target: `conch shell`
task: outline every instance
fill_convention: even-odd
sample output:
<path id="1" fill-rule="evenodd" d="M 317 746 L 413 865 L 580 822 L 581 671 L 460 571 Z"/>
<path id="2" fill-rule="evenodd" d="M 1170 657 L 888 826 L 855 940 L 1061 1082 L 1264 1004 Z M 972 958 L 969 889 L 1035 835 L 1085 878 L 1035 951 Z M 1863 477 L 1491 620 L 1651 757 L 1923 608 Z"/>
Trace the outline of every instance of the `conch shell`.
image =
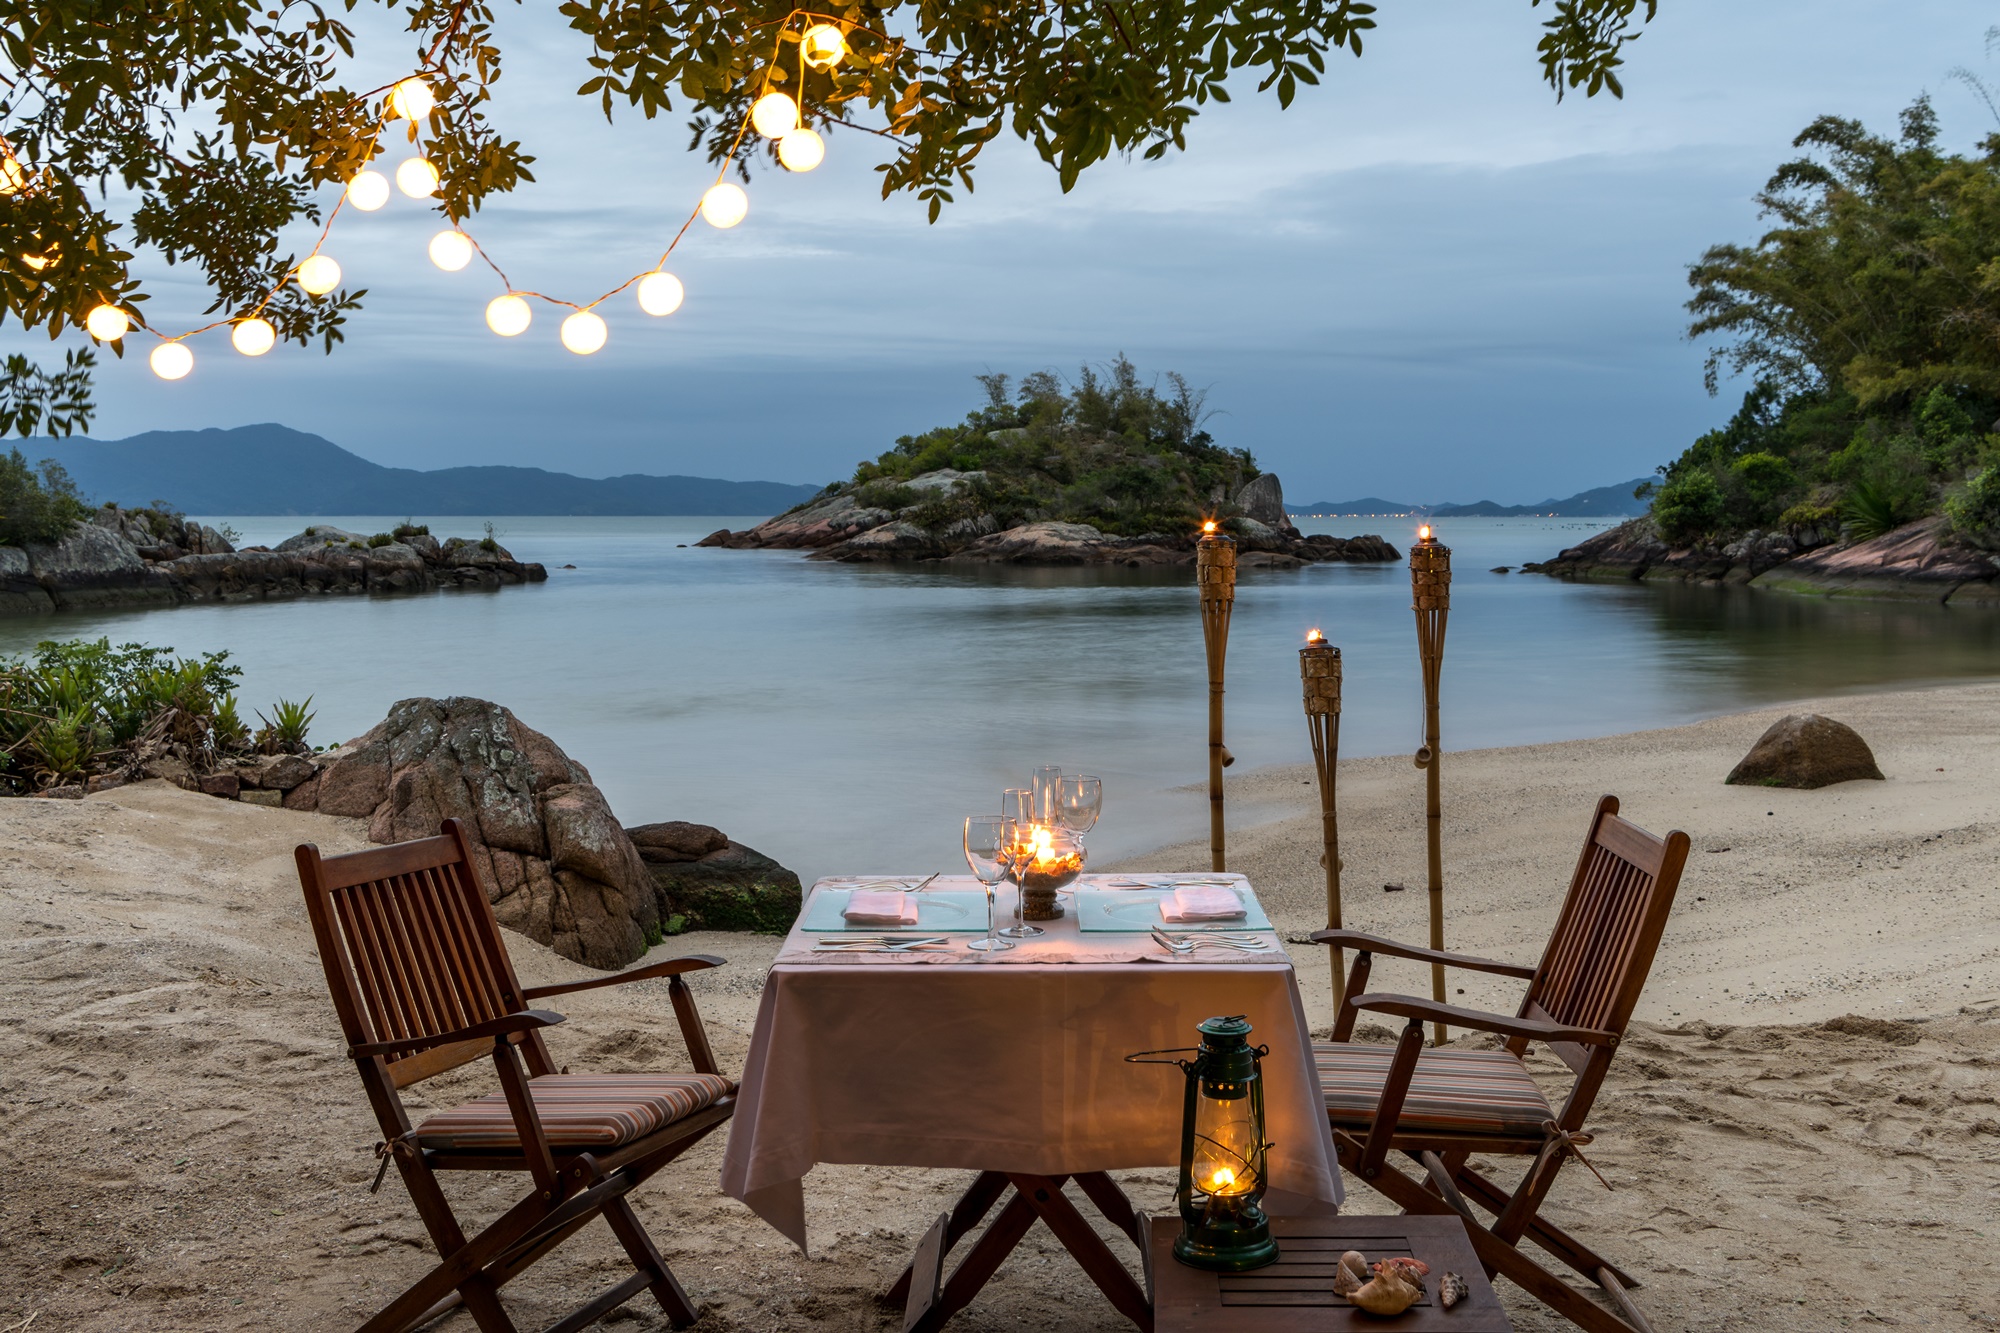
<path id="1" fill-rule="evenodd" d="M 1372 1264 L 1374 1278 L 1347 1297 L 1353 1305 L 1372 1314 L 1390 1316 L 1401 1314 L 1419 1301 L 1424 1293 L 1422 1277 L 1429 1272 L 1427 1264 L 1413 1258 L 1392 1258 Z"/>
<path id="2" fill-rule="evenodd" d="M 1351 1250 L 1341 1254 L 1333 1283 L 1334 1293 L 1343 1297 L 1350 1297 L 1368 1283 L 1370 1276 L 1366 1259 L 1360 1252 Z"/>
<path id="3" fill-rule="evenodd" d="M 1459 1274 L 1446 1272 L 1440 1277 L 1439 1290 L 1439 1301 L 1447 1311 L 1469 1295 L 1469 1286 Z"/>

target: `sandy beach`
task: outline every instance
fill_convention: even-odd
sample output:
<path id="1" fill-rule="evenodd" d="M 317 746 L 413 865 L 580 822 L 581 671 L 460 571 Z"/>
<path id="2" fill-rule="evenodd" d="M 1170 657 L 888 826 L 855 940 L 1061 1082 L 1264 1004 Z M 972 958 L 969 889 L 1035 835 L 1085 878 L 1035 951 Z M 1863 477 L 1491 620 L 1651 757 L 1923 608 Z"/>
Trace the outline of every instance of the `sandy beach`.
<path id="1" fill-rule="evenodd" d="M 1640 825 L 1688 831 L 1695 849 L 1639 1021 L 1598 1104 L 1591 1157 L 1615 1188 L 1567 1171 L 1549 1206 L 1644 1280 L 1640 1298 L 1660 1331 L 2000 1326 L 2000 779 L 2000 683 L 1849 697 L 1625 736 L 1444 756 L 1448 947 L 1532 963 L 1553 918 L 1595 798 L 1613 791 Z M 364 845 L 358 823 L 219 801 L 150 782 L 77 801 L 0 802 L 0 1330 L 349 1330 L 431 1263 L 427 1240 L 399 1184 L 368 1194 L 375 1129 L 337 1035 L 290 860 L 300 840 L 340 852 Z M 719 1135 L 635 1197 L 638 1210 L 706 1312 L 703 1331 L 899 1328 L 901 1315 L 876 1303 L 922 1230 L 965 1182 L 956 1172 L 823 1167 L 806 1181 L 814 1254 L 804 1257 L 718 1189 Z M 1419 941 L 1424 935 L 1421 775 L 1404 756 L 1343 763 L 1340 784 L 1348 926 Z M 1232 777 L 1231 800 L 1284 817 L 1231 832 L 1231 867 L 1248 872 L 1277 924 L 1297 939 L 1323 922 L 1316 796 L 1303 769 Z M 1888 779 L 1806 792 L 1723 786 L 1722 777 L 1773 718 L 1808 707 L 1850 723 L 1869 740 Z M 549 1035 L 559 1063 L 608 1072 L 682 1065 L 663 982 L 563 997 L 569 1022 Z M 1039 1226 L 955 1330 L 1127 1328 Z M 724 1069 L 740 1068 L 774 938 L 691 934 L 654 952 L 723 954 L 731 964 L 694 982 Z M 613 1278 L 624 1260 L 607 1232 L 592 1228 L 506 1290 L 518 1323 L 536 1327 Z M 1327 960 L 1315 945 L 1291 944 L 1314 1026 L 1331 1023 Z M 478 1064 L 413 1089 L 412 1107 L 445 1105 L 490 1090 Z M 523 938 L 509 941 L 529 985 L 588 975 Z M 463 1215 L 482 1218 L 512 1199 L 509 1183 L 463 1180 Z M 1206 837 L 1140 857 L 1130 868 L 1205 868 Z M 1471 977 L 1456 1003 L 1512 1010 L 1511 984 Z M 1140 1207 L 1166 1206 L 1165 1172 L 1122 1176 Z M 1568 1328 L 1502 1283 L 1519 1329 Z M 1423 970 L 1385 961 L 1375 988 L 1426 990 Z M 654 1306 L 631 1305 L 613 1326 L 664 1330 Z M 1349 1212 L 1391 1211 L 1350 1179 Z"/>

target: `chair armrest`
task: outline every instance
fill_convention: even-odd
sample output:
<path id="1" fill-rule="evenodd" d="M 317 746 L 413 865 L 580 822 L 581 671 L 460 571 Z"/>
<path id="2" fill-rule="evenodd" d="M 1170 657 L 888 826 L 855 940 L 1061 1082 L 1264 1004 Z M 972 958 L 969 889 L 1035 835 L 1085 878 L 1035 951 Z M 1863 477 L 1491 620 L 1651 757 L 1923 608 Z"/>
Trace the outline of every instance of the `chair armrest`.
<path id="1" fill-rule="evenodd" d="M 674 976 L 721 966 L 727 961 L 719 957 L 706 955 L 692 955 L 606 976 L 575 982 L 528 988 L 522 994 L 530 1001 L 553 996 L 643 980 Z"/>
<path id="2" fill-rule="evenodd" d="M 1620 1040 L 1617 1034 L 1605 1031 L 1567 1026 L 1543 1019 L 1495 1014 L 1442 1003 L 1426 998 L 1384 993 L 1355 996 L 1348 1002 L 1356 1009 L 1492 1032 L 1507 1036 L 1546 1042 L 1570 1042 L 1600 1046 L 1616 1046 Z"/>
<path id="3" fill-rule="evenodd" d="M 1317 932 L 1310 936 L 1311 941 L 1362 951 L 1530 980 L 1536 969 L 1472 956 L 1407 945 L 1381 937 L 1344 929 L 1331 929 Z"/>
<path id="4" fill-rule="evenodd" d="M 423 1037 L 359 1044 L 349 1047 L 349 1055 L 357 1059 L 375 1056 L 405 1055 L 447 1044 L 499 1037 L 516 1032 L 540 1029 L 565 1022 L 564 1015 L 544 1010 L 523 1010 L 460 1029 Z"/>

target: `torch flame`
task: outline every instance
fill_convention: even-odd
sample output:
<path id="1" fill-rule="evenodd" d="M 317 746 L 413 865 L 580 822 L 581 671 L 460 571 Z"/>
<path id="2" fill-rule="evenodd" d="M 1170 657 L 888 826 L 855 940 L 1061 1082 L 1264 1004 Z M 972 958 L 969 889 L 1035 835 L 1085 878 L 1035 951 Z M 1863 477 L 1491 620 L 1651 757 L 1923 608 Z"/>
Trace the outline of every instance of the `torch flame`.
<path id="1" fill-rule="evenodd" d="M 1324 640 L 1320 629 L 1314 628 L 1308 631 L 1307 640 L 1307 644 L 1317 644 Z"/>
<path id="2" fill-rule="evenodd" d="M 1419 540 L 1427 542 L 1433 539 L 1433 529 L 1429 524 L 1420 525 L 1419 532 Z"/>
<path id="3" fill-rule="evenodd" d="M 1204 521 L 1202 526 L 1202 530 L 1205 535 L 1214 533 L 1217 528 L 1217 524 L 1213 519 Z"/>

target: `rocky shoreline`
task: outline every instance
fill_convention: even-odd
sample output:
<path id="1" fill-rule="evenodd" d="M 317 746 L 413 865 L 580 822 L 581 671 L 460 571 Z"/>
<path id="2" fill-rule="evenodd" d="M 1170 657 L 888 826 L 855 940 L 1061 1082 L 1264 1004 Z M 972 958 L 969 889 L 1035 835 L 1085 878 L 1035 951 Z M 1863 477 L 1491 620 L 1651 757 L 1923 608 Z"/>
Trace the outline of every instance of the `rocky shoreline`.
<path id="1" fill-rule="evenodd" d="M 1595 535 L 1546 562 L 1524 564 L 1521 570 L 1572 579 L 1664 581 L 1746 586 L 1810 595 L 1927 601 L 1954 606 L 2000 607 L 2000 566 L 1990 554 L 1951 542 L 1946 520 L 1933 516 L 1866 541 L 1849 541 L 1811 532 L 1801 536 L 1753 531 L 1728 544 L 1675 547 L 1661 538 L 1650 517 L 1639 517 Z"/>
<path id="2" fill-rule="evenodd" d="M 542 564 L 521 562 L 491 539 L 434 538 L 425 531 L 400 529 L 387 540 L 325 526 L 310 528 L 276 546 L 237 548 L 217 529 L 182 519 L 107 505 L 58 543 L 0 547 L 0 616 L 42 615 L 65 610 L 207 602 L 249 602 L 328 594 L 421 592 L 444 588 L 489 588 L 544 581 L 548 574 Z"/>
<path id="3" fill-rule="evenodd" d="M 919 475 L 904 485 L 913 501 L 895 508 L 871 505 L 852 487 L 841 487 L 745 531 L 718 530 L 696 544 L 713 548 L 806 550 L 809 559 L 855 563 L 948 561 L 985 564 L 1162 566 L 1194 563 L 1195 532 L 1117 536 L 1085 523 L 1034 520 L 1005 528 L 976 502 L 987 481 L 986 474 L 945 469 Z M 1223 524 L 1237 542 L 1240 568 L 1290 569 L 1321 562 L 1385 562 L 1399 560 L 1400 552 L 1379 536 L 1300 535 L 1286 511 L 1278 478 L 1267 472 L 1243 486 L 1227 508 L 1238 511 Z"/>

